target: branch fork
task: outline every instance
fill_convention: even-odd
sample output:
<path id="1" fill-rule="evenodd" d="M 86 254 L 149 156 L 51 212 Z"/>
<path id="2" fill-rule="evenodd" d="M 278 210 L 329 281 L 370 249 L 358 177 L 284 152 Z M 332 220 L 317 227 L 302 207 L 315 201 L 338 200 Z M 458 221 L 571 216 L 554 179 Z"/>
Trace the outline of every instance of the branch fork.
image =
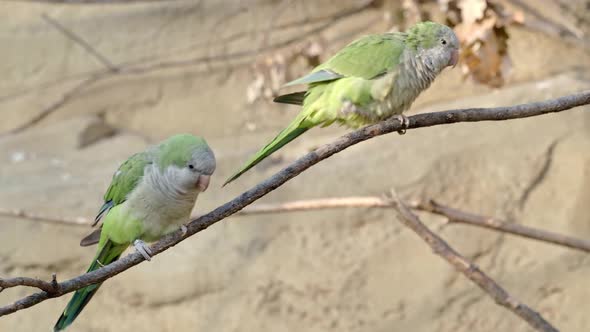
<path id="1" fill-rule="evenodd" d="M 26 277 L 4 278 L 0 278 L 0 292 L 8 288 L 20 286 L 25 286 L 30 287 L 37 288 L 47 293 L 50 297 L 59 296 L 61 295 L 60 289 L 60 285 L 57 281 L 56 273 L 52 273 L 52 280 L 48 282 L 40 279 Z"/>

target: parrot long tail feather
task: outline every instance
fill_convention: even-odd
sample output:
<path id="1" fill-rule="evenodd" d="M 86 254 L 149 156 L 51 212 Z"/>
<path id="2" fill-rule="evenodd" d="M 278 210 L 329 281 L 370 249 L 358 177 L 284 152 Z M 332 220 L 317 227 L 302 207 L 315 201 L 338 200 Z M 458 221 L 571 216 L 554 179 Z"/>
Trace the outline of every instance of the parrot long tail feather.
<path id="1" fill-rule="evenodd" d="M 91 299 L 101 285 L 101 284 L 92 285 L 85 287 L 77 291 L 69 302 L 54 327 L 54 332 L 63 330 L 73 322 Z M 88 269 L 87 272 L 93 271 L 118 259 L 120 256 L 128 246 L 114 243 L 109 240 L 107 240 L 100 251 L 97 255 Z"/>
<path id="2" fill-rule="evenodd" d="M 298 117 L 287 127 L 283 130 L 268 144 L 260 150 L 233 175 L 224 182 L 223 187 L 236 179 L 270 155 L 284 146 L 308 130 L 309 128 L 301 126 L 304 118 Z"/>
<path id="3" fill-rule="evenodd" d="M 302 92 L 298 92 L 281 95 L 274 98 L 273 101 L 277 103 L 280 103 L 296 105 L 303 105 L 304 99 L 305 99 L 306 91 L 300 91 Z"/>

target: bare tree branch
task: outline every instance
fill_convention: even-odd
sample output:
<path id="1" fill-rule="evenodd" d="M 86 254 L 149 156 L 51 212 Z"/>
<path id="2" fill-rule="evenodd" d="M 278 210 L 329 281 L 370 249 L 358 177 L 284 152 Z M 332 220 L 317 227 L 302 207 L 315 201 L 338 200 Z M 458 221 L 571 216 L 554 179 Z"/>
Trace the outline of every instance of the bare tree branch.
<path id="1" fill-rule="evenodd" d="M 253 215 L 274 213 L 281 212 L 290 212 L 327 209 L 352 207 L 359 208 L 389 208 L 393 207 L 390 201 L 378 197 L 364 196 L 353 196 L 351 197 L 327 198 L 292 201 L 290 202 L 274 204 L 256 204 L 245 208 L 235 215 Z"/>
<path id="2" fill-rule="evenodd" d="M 64 35 L 82 47 L 107 68 L 107 71 L 101 71 L 95 74 L 86 77 L 77 84 L 62 94 L 61 98 L 43 109 L 26 122 L 21 125 L 11 129 L 3 133 L 0 133 L 0 137 L 18 133 L 27 129 L 40 122 L 69 102 L 81 92 L 88 87 L 111 74 L 118 74 L 119 68 L 117 67 L 81 37 L 77 35 L 59 23 L 59 22 L 47 15 L 43 14 L 42 18 Z"/>
<path id="3" fill-rule="evenodd" d="M 495 218 L 471 213 L 445 206 L 433 200 L 426 201 L 411 201 L 405 204 L 414 209 L 441 215 L 447 218 L 449 223 L 461 223 L 485 228 L 558 245 L 585 252 L 590 253 L 590 241 L 509 222 Z M 360 197 L 327 198 L 295 201 L 276 204 L 256 204 L 245 208 L 235 215 L 246 215 L 313 210 L 351 207 L 362 208 L 390 208 L 396 206 L 385 198 L 365 196 L 367 197 Z"/>
<path id="4" fill-rule="evenodd" d="M 60 99 L 56 101 L 40 111 L 40 112 L 23 124 L 17 127 L 11 129 L 3 133 L 0 133 L 0 137 L 9 135 L 17 133 L 27 129 L 33 126 L 41 121 L 60 108 L 64 105 L 71 101 L 76 95 L 93 84 L 101 78 L 101 76 L 91 76 L 81 81 L 62 95 Z"/>
<path id="5" fill-rule="evenodd" d="M 524 25 L 556 37 L 563 38 L 565 37 L 577 43 L 581 42 L 583 46 L 588 46 L 587 41 L 584 41 L 584 32 L 573 24 L 565 26 L 545 16 L 536 8 L 526 3 L 528 2 L 521 0 L 506 0 L 509 2 L 520 8 L 531 16 L 524 22 Z"/>
<path id="6" fill-rule="evenodd" d="M 84 217 L 74 217 L 76 218 L 50 216 L 39 213 L 29 212 L 22 209 L 8 209 L 0 207 L 0 216 L 9 217 L 15 217 L 52 224 L 70 225 L 83 226 L 90 226 L 94 220 Z"/>
<path id="7" fill-rule="evenodd" d="M 505 221 L 491 217 L 484 216 L 462 211 L 440 204 L 434 200 L 426 202 L 413 202 L 408 205 L 413 208 L 441 215 L 447 217 L 450 223 L 461 223 L 486 228 L 541 241 L 555 244 L 590 253 L 590 241 L 547 231 Z"/>
<path id="8" fill-rule="evenodd" d="M 264 29 L 242 30 L 219 39 L 221 34 L 219 30 L 228 25 L 228 19 L 245 11 L 248 7 L 243 7 L 213 24 L 211 36 L 207 41 L 170 49 L 165 54 L 153 55 L 148 55 L 118 64 L 119 74 L 142 74 L 166 68 L 175 68 L 206 63 L 208 70 L 213 70 L 208 63 L 215 61 L 228 61 L 256 55 L 261 51 L 270 51 L 288 46 L 283 43 L 272 45 L 263 50 L 253 49 L 248 52 L 240 51 L 228 54 L 225 50 L 228 44 L 245 36 L 264 33 Z M 294 43 L 307 39 L 311 35 L 319 33 L 326 29 L 331 27 L 340 20 L 354 15 L 366 9 L 369 5 L 365 7 L 362 5 L 327 15 L 317 15 L 311 18 L 307 17 L 303 19 L 276 24 L 275 29 L 280 30 L 298 27 L 308 24 L 321 26 L 305 32 L 287 42 Z M 22 90 L 0 96 L 0 103 L 35 91 L 44 90 L 74 80 L 78 80 L 92 76 L 98 76 L 102 78 L 109 78 L 114 74 L 110 70 L 98 69 L 66 76 L 61 78 L 40 83 Z M 187 53 L 196 49 L 209 49 L 217 45 L 222 45 L 224 51 L 219 54 L 213 54 L 176 61 L 165 61 L 160 58 L 165 55 L 175 55 Z M 18 1 L 53 1 L 51 0 L 14 0 Z M 178 0 L 144 0 L 146 1 L 176 1 Z M 244 61 L 242 65 L 250 65 L 251 61 Z M 342 36 L 332 39 L 332 41 L 340 40 Z M 90 0 L 94 2 L 103 0 Z M 143 0 L 134 0 L 139 2 Z M 351 37 L 346 34 L 347 38 Z"/>
<path id="9" fill-rule="evenodd" d="M 57 292 L 59 288 L 56 278 L 55 272 L 52 276 L 52 281 L 48 282 L 38 279 L 31 278 L 27 277 L 19 277 L 4 279 L 0 278 L 0 292 L 5 289 L 14 287 L 19 286 L 23 286 L 34 287 L 46 292 L 50 294 L 53 294 Z"/>
<path id="10" fill-rule="evenodd" d="M 80 83 L 63 93 L 60 99 L 43 109 L 24 124 L 0 133 L 0 137 L 21 132 L 37 124 L 69 102 L 81 92 L 93 84 L 117 75 L 140 75 L 161 70 L 191 66 L 205 62 L 208 72 L 213 70 L 211 63 L 218 63 L 229 62 L 230 60 L 241 61 L 241 65 L 250 65 L 251 61 L 245 61 L 247 57 L 255 56 L 262 52 L 267 52 L 286 47 L 305 39 L 311 35 L 320 33 L 333 26 L 341 20 L 357 13 L 369 7 L 372 1 L 366 1 L 357 6 L 350 8 L 326 17 L 322 16 L 310 21 L 322 23 L 303 33 L 289 39 L 279 41 L 271 45 L 259 48 L 241 50 L 231 53 L 225 53 L 229 41 L 240 36 L 248 34 L 242 31 L 219 42 L 219 44 L 224 45 L 224 53 L 215 55 L 196 56 L 177 60 L 162 60 L 157 57 L 149 56 L 115 65 L 82 38 L 47 15 L 43 15 L 44 19 L 55 27 L 67 37 L 80 45 L 108 68 L 96 70 L 41 84 L 36 87 L 27 89 L 8 95 L 0 96 L 0 102 L 7 100 L 38 90 L 43 90 L 68 81 L 83 78 Z M 97 0 L 23 0 L 21 1 L 60 2 L 90 3 Z M 173 0 L 109 0 L 118 3 L 150 1 L 175 1 Z M 279 29 L 288 28 L 299 23 L 297 21 L 275 26 Z M 184 49 L 175 50 L 172 54 L 178 54 L 203 45 L 195 45 Z M 231 65 L 220 66 L 226 70 L 231 69 Z"/>
<path id="11" fill-rule="evenodd" d="M 421 210 L 441 215 L 447 217 L 449 223 L 462 223 L 516 235 L 523 237 L 551 243 L 590 253 L 590 241 L 504 221 L 493 217 L 484 216 L 462 211 L 442 205 L 433 200 L 427 202 L 413 201 L 405 203 L 413 209 Z M 365 197 L 350 197 L 301 200 L 275 204 L 257 204 L 246 207 L 234 216 L 243 216 L 278 213 L 353 207 L 353 208 L 389 208 L 393 207 L 389 202 L 381 198 L 369 196 Z M 92 219 L 84 217 L 55 217 L 29 212 L 19 209 L 0 209 L 0 216 L 15 217 L 52 224 L 56 224 L 80 226 L 88 226 L 92 223 Z"/>
<path id="12" fill-rule="evenodd" d="M 471 213 L 445 206 L 433 200 L 409 201 L 404 203 L 413 209 L 428 212 L 446 217 L 448 223 L 465 224 L 476 226 L 540 241 L 554 244 L 585 252 L 590 253 L 590 241 L 570 236 L 547 231 L 510 222 L 491 217 Z M 353 196 L 349 197 L 338 197 L 291 201 L 283 203 L 269 204 L 256 204 L 248 206 L 235 214 L 235 216 L 243 216 L 328 209 L 343 208 L 391 208 L 396 207 L 389 200 L 375 196 Z M 0 216 L 18 217 L 53 224 L 84 226 L 89 226 L 94 219 L 84 217 L 69 218 L 61 217 L 52 217 L 41 214 L 37 214 L 17 209 L 12 210 L 0 208 Z M 192 218 L 199 218 L 195 214 Z"/>
<path id="13" fill-rule="evenodd" d="M 164 237 L 149 247 L 154 256 L 174 246 L 185 239 L 234 214 L 285 183 L 307 169 L 325 159 L 349 147 L 374 137 L 401 130 L 403 125 L 395 117 L 374 125 L 368 126 L 352 132 L 337 139 L 332 143 L 324 145 L 300 158 L 271 177 L 263 181 L 256 186 L 210 212 L 191 221 L 188 225 L 185 233 L 179 230 Z M 563 111 L 578 106 L 590 104 L 590 91 L 585 92 L 545 101 L 506 107 L 460 109 L 441 112 L 419 114 L 409 117 L 409 129 L 426 127 L 459 122 L 496 121 L 521 118 Z M 55 293 L 39 292 L 21 299 L 13 303 L 0 308 L 0 317 L 30 307 L 46 300 L 51 297 L 56 297 L 108 279 L 142 262 L 144 258 L 140 253 L 134 252 L 121 259 L 99 269 L 59 283 Z M 516 306 L 516 310 L 523 310 L 523 307 L 509 301 Z"/>
<path id="14" fill-rule="evenodd" d="M 64 26 L 59 22 L 46 14 L 42 14 L 41 16 L 44 20 L 55 28 L 65 36 L 79 45 L 96 59 L 104 65 L 108 70 L 112 72 L 116 72 L 119 70 L 107 57 L 103 55 L 94 47 L 83 38 Z"/>
<path id="15" fill-rule="evenodd" d="M 523 319 L 531 326 L 538 331 L 551 332 L 559 331 L 549 323 L 538 313 L 511 295 L 491 278 L 486 275 L 478 266 L 471 262 L 456 251 L 441 238 L 426 227 L 414 213 L 393 193 L 393 202 L 395 202 L 403 224 L 412 230 L 430 246 L 435 253 L 443 258 L 457 270 L 463 274 L 482 289 L 489 296 L 498 304 L 506 308 Z"/>
<path id="16" fill-rule="evenodd" d="M 347 197 L 345 198 L 332 198 L 309 200 L 304 200 L 275 204 L 258 204 L 246 207 L 234 215 L 238 216 L 243 216 L 283 212 L 291 212 L 309 210 L 349 207 L 391 207 L 390 203 L 378 197 Z M 95 219 L 86 217 L 73 217 L 51 216 L 40 213 L 31 212 L 21 209 L 8 209 L 0 207 L 0 216 L 21 218 L 33 221 L 37 221 L 50 224 L 55 224 L 89 227 Z M 196 219 L 200 215 L 194 215 L 190 217 Z"/>

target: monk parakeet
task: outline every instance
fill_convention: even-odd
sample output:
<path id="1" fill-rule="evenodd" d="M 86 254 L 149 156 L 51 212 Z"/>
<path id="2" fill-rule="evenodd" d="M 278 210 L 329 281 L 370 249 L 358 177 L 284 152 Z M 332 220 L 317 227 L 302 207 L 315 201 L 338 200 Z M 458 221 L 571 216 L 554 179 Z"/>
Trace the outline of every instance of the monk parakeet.
<path id="1" fill-rule="evenodd" d="M 454 66 L 458 60 L 459 42 L 451 27 L 431 22 L 422 22 L 413 26 L 406 32 L 388 33 L 364 36 L 345 47 L 324 63 L 318 66 L 309 74 L 286 84 L 286 86 L 308 84 L 308 90 L 279 96 L 273 100 L 279 103 L 302 105 L 302 110 L 295 119 L 268 144 L 257 153 L 240 169 L 226 181 L 224 185 L 232 181 L 276 151 L 311 128 L 317 126 L 325 127 L 335 122 L 350 128 L 356 128 L 375 123 L 395 115 L 407 126 L 407 119 L 401 115 L 403 111 L 407 110 L 418 95 L 429 86 L 440 72 L 448 66 Z"/>
<path id="2" fill-rule="evenodd" d="M 187 134 L 171 136 L 159 144 L 132 156 L 120 166 L 113 176 L 112 181 L 104 197 L 104 204 L 100 209 L 93 225 L 102 222 L 101 227 L 82 240 L 80 245 L 85 246 L 98 243 L 97 253 L 87 272 L 93 271 L 118 259 L 127 247 L 131 244 L 149 261 L 151 253 L 143 241 L 155 241 L 164 235 L 181 228 L 186 231 L 184 224 L 189 221 L 190 214 L 199 193 L 206 190 L 216 166 L 214 154 L 203 138 Z M 100 284 L 85 287 L 75 292 L 55 326 L 53 331 L 61 331 L 73 322 L 99 288 Z"/>

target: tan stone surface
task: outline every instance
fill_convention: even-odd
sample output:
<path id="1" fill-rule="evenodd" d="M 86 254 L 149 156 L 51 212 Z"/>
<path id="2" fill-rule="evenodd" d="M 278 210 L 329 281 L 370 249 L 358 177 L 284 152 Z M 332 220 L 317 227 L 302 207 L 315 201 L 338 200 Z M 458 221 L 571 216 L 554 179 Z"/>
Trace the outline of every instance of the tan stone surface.
<path id="1" fill-rule="evenodd" d="M 59 216 L 93 216 L 113 171 L 128 155 L 174 132 L 188 131 L 205 136 L 216 153 L 219 165 L 210 190 L 199 198 L 196 212 L 208 211 L 270 175 L 310 149 L 346 131 L 340 128 L 314 130 L 224 189 L 218 186 L 235 168 L 277 132 L 295 113 L 297 109 L 262 102 L 247 106 L 245 90 L 252 77 L 250 66 L 272 13 L 276 16 L 276 1 L 249 1 L 261 9 L 254 12 L 239 2 L 200 1 L 128 6 L 55 6 L 7 3 L 0 4 L 0 41 L 5 47 L 0 65 L 0 132 L 20 126 L 80 82 L 84 73 L 105 70 L 96 60 L 45 23 L 40 16 L 44 12 L 82 35 L 114 63 L 131 63 L 139 69 L 160 62 L 206 57 L 212 54 L 252 52 L 230 59 L 150 70 L 106 76 L 85 87 L 39 124 L 19 133 L 0 137 L 0 207 L 19 208 Z M 75 331 L 474 331 L 530 331 L 516 316 L 501 308 L 439 258 L 396 220 L 394 212 L 383 210 L 343 209 L 344 210 L 229 218 L 163 254 L 108 281 L 70 330 Z M 332 196 L 379 195 L 393 186 L 408 196 L 421 195 L 467 210 L 516 220 L 520 223 L 586 238 L 590 236 L 590 108 L 586 107 L 558 114 L 513 121 L 460 124 L 409 131 L 405 136 L 387 135 L 358 145 L 319 164 L 263 199 L 264 203 Z M 590 257 L 579 252 L 465 226 L 440 227 L 440 219 L 424 214 L 425 221 L 517 297 L 537 309 L 563 331 L 589 331 Z M 495 92 L 460 80 L 459 71 L 446 72 L 417 102 L 415 111 L 506 105 L 546 99 L 590 88 L 590 55 L 585 51 L 530 31 L 514 29 L 510 49 L 514 62 L 514 76 L 509 86 Z M 81 274 L 93 256 L 93 248 L 78 248 L 79 239 L 89 230 L 84 227 L 47 225 L 14 218 L 0 218 L 0 275 L 49 277 L 55 271 L 61 280 Z M 49 331 L 69 297 L 62 297 L 0 319 L 0 331 Z M 338 46 L 353 37 L 341 24 L 324 32 Z M 346 18 L 344 27 L 361 26 L 383 14 L 370 12 Z M 0 305 L 32 292 L 21 287 L 0 293 Z M 270 36 L 271 44 L 299 35 L 294 27 Z M 301 5 L 276 22 L 295 20 L 307 13 Z M 100 139 L 94 128 L 116 127 L 116 135 Z M 335 10 L 328 0 L 312 13 L 321 16 Z M 92 138 L 96 142 L 79 149 L 80 139 Z M 158 59 L 136 65 L 138 58 Z M 236 34 L 235 38 L 222 43 L 217 40 Z M 42 83 L 60 81 L 44 89 Z"/>

